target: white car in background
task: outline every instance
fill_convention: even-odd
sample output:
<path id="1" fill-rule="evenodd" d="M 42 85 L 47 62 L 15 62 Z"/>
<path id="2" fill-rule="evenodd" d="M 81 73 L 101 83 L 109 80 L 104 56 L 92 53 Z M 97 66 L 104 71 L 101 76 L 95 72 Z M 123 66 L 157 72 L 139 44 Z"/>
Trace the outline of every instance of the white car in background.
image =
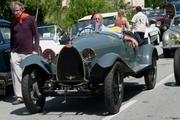
<path id="1" fill-rule="evenodd" d="M 64 47 L 62 39 L 62 37 L 64 33 L 62 29 L 57 25 L 45 25 L 47 26 L 42 26 L 38 27 L 38 30 L 40 39 L 39 43 L 41 48 L 41 50 L 44 56 L 45 55 L 49 55 L 49 54 L 53 55 L 57 55 L 62 48 Z"/>
<path id="2" fill-rule="evenodd" d="M 161 34 L 160 29 L 155 25 L 157 24 L 156 20 L 152 19 L 149 19 L 149 26 L 146 30 L 145 33 L 144 38 L 148 40 L 148 44 L 150 44 L 159 45 L 160 41 L 160 36 Z"/>

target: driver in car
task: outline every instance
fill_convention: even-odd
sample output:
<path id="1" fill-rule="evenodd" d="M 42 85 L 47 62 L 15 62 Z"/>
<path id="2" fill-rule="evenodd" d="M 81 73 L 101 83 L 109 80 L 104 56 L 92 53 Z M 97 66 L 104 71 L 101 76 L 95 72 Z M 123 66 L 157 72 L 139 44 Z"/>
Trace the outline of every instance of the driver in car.
<path id="1" fill-rule="evenodd" d="M 96 32 L 105 31 L 109 31 L 118 33 L 118 36 L 127 42 L 133 47 L 136 48 L 134 47 L 138 47 L 138 43 L 137 40 L 132 37 L 129 36 L 122 33 L 123 32 L 117 31 L 113 31 L 109 28 L 104 25 L 103 22 L 103 18 L 101 14 L 100 13 L 96 13 L 92 15 L 91 19 L 92 21 L 90 25 L 86 26 L 84 30 L 81 31 L 81 35 L 82 34 L 94 31 Z"/>

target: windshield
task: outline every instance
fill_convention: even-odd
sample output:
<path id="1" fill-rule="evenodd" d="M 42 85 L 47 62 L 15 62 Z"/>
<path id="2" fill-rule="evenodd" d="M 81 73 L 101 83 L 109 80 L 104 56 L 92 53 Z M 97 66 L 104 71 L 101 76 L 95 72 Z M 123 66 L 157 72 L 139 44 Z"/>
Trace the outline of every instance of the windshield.
<path id="1" fill-rule="evenodd" d="M 144 13 L 145 14 L 149 17 L 153 17 L 165 15 L 165 10 L 163 9 L 156 9 L 152 10 L 145 10 L 143 11 Z"/>
<path id="2" fill-rule="evenodd" d="M 72 28 L 72 35 L 76 35 L 81 29 L 82 31 L 82 28 L 84 28 L 91 24 L 91 19 L 89 19 L 87 20 L 79 21 L 79 22 L 75 24 Z M 110 27 L 114 25 L 115 21 L 115 17 L 113 16 L 109 16 L 111 17 L 104 17 L 103 20 L 103 24 L 106 26 Z"/>
<path id="3" fill-rule="evenodd" d="M 38 29 L 40 40 L 51 39 L 55 39 L 55 26 L 40 26 L 42 27 L 38 27 Z"/>

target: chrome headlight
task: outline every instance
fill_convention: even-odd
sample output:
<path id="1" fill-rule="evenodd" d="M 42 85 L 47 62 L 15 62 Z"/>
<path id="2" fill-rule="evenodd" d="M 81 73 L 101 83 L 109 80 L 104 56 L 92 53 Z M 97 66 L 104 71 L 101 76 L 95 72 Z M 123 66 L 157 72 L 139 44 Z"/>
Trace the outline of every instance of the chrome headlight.
<path id="1" fill-rule="evenodd" d="M 179 39 L 179 35 L 177 34 L 171 33 L 169 34 L 169 38 L 171 41 L 175 41 Z"/>
<path id="2" fill-rule="evenodd" d="M 87 48 L 83 50 L 82 53 L 83 58 L 88 61 L 93 60 L 91 59 L 95 58 L 96 54 L 94 50 L 90 48 Z"/>

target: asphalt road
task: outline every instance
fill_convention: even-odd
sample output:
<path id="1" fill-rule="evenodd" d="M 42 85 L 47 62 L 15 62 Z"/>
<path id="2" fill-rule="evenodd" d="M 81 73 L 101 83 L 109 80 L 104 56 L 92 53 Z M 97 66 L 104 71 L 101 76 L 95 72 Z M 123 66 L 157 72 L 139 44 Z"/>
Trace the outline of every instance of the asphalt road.
<path id="1" fill-rule="evenodd" d="M 99 97 L 87 99 L 76 99 L 70 100 L 65 103 L 62 97 L 48 97 L 45 106 L 44 111 L 41 113 L 30 115 L 27 111 L 24 104 L 14 106 L 10 104 L 13 100 L 13 97 L 10 95 L 5 97 L 1 96 L 0 99 L 0 120 L 180 120 L 180 87 L 176 86 L 174 77 L 173 72 L 173 58 L 163 58 L 162 53 L 162 49 L 159 47 L 157 47 L 159 55 L 158 66 L 158 70 L 157 83 L 155 89 L 151 90 L 146 90 L 146 87 L 144 85 L 144 79 L 126 78 L 125 81 L 125 94 L 123 102 L 121 107 L 120 112 L 114 115 L 109 115 L 104 109 L 103 102 L 103 98 Z"/>

